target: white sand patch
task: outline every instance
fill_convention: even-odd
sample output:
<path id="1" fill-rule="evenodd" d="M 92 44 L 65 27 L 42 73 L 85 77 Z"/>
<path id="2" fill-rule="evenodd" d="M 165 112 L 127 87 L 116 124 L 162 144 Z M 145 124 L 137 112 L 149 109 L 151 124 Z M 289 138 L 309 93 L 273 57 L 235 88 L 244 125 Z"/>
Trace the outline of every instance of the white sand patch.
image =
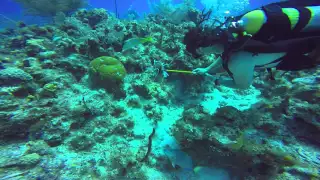
<path id="1" fill-rule="evenodd" d="M 153 152 L 154 154 L 163 155 L 163 148 L 169 145 L 172 148 L 179 149 L 179 145 L 177 144 L 176 139 L 170 134 L 171 130 L 170 130 L 176 122 L 176 121 L 180 119 L 182 115 L 183 109 L 182 107 L 176 108 L 178 107 L 167 107 L 163 106 L 161 107 L 163 114 L 163 118 L 160 122 L 159 120 L 155 136 L 153 140 Z"/>
<path id="2" fill-rule="evenodd" d="M 176 142 L 175 138 L 170 134 L 171 130 L 170 130 L 177 120 L 181 118 L 181 115 L 183 111 L 183 108 L 160 106 L 161 110 L 162 110 L 163 116 L 162 120 L 158 121 L 158 125 L 157 125 L 153 139 L 152 149 L 152 153 L 157 154 L 163 154 L 164 147 L 168 145 L 172 148 L 178 148 L 178 144 Z M 145 137 L 142 139 L 138 139 L 130 141 L 130 146 L 134 152 L 139 149 L 134 147 L 145 146 L 149 136 L 151 133 L 154 127 L 151 120 L 145 115 L 142 109 L 129 109 L 127 114 L 132 116 L 135 125 L 133 130 L 135 135 L 138 136 Z"/>
<path id="3" fill-rule="evenodd" d="M 252 87 L 247 90 L 236 90 L 231 88 L 225 87 L 221 87 L 221 91 L 217 90 L 219 89 L 214 89 L 213 92 L 203 94 L 204 98 L 204 99 L 201 103 L 202 107 L 203 106 L 204 110 L 210 114 L 214 114 L 218 108 L 226 106 L 231 106 L 241 111 L 249 109 L 251 106 L 255 104 L 261 100 L 259 97 L 261 93 L 260 91 Z"/>

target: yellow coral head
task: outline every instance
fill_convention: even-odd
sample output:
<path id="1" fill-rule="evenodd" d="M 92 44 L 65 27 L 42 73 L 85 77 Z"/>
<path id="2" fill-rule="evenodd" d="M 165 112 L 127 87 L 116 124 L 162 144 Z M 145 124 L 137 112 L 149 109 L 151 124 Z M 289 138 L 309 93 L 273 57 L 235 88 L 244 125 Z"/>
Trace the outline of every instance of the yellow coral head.
<path id="1" fill-rule="evenodd" d="M 95 59 L 90 63 L 90 69 L 89 71 L 92 76 L 94 75 L 98 75 L 98 78 L 103 81 L 122 81 L 126 75 L 126 71 L 125 68 L 121 62 L 115 58 L 106 56 L 102 56 Z"/>

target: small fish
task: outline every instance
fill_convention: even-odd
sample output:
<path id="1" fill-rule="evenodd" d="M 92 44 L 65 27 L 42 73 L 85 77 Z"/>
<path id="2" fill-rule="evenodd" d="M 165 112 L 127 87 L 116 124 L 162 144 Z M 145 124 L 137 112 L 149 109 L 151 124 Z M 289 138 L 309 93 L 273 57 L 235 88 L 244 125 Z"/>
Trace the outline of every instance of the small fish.
<path id="1" fill-rule="evenodd" d="M 245 133 L 243 132 L 241 132 L 240 136 L 237 138 L 235 142 L 230 143 L 226 145 L 227 147 L 233 150 L 239 150 L 244 146 L 245 142 Z"/>
<path id="2" fill-rule="evenodd" d="M 122 51 L 125 51 L 132 48 L 133 47 L 135 47 L 141 44 L 143 44 L 147 42 L 154 42 L 154 39 L 151 37 L 147 37 L 143 38 L 133 38 L 129 39 L 124 42 L 123 49 Z"/>

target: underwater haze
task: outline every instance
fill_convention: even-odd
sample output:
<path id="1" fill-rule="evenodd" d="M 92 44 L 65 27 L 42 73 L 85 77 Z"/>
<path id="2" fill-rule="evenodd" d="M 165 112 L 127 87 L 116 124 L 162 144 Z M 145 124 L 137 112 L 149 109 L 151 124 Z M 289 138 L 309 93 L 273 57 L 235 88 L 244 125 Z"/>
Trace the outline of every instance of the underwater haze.
<path id="1" fill-rule="evenodd" d="M 314 0 L 101 0 L 1 0 L 0 7 L 0 180 L 240 180 L 244 179 L 263 180 L 315 180 L 320 179 L 320 17 L 320 1 Z"/>
<path id="2" fill-rule="evenodd" d="M 115 13 L 116 9 L 115 2 L 118 4 L 117 7 L 118 12 L 121 18 L 124 18 L 128 12 L 128 9 L 132 9 L 139 13 L 140 16 L 143 16 L 144 13 L 150 13 L 151 11 L 149 4 L 148 6 L 148 1 L 152 2 L 156 2 L 161 0 L 116 0 L 118 1 L 111 0 L 107 3 L 103 1 L 99 0 L 89 0 L 86 8 L 90 9 L 91 8 L 103 8 L 111 12 Z M 17 21 L 22 20 L 29 24 L 37 24 L 46 23 L 46 21 L 40 18 L 36 17 L 26 17 L 23 11 L 23 7 L 18 3 L 13 0 L 2 0 L 0 8 L 0 28 L 7 27 L 11 27 L 13 26 L 11 22 L 7 18 Z M 250 0 L 250 4 L 248 8 L 251 9 L 256 8 L 264 4 L 267 4 L 273 2 L 282 1 L 280 0 Z M 213 3 L 218 0 L 193 0 L 195 3 L 195 7 L 201 9 L 205 7 L 209 7 Z M 169 2 L 176 3 L 180 3 L 184 0 L 173 0 Z M 225 2 L 231 2 L 234 0 L 229 0 Z"/>

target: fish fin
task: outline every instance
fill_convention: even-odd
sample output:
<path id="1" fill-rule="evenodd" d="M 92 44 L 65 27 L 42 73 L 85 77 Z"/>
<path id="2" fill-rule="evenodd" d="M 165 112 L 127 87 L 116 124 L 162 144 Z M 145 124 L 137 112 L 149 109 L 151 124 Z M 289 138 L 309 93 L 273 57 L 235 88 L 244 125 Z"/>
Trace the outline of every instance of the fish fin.
<path id="1" fill-rule="evenodd" d="M 290 53 L 285 56 L 281 58 L 281 62 L 277 65 L 276 69 L 278 70 L 291 71 L 296 71 L 313 68 L 314 67 L 316 67 L 316 61 L 311 58 L 303 54 L 296 54 L 294 53 L 290 54 Z"/>
<path id="2" fill-rule="evenodd" d="M 320 5 L 320 1 L 318 0 L 287 0 L 287 1 L 272 3 L 272 4 L 281 6 L 283 8 L 293 7 L 297 7 L 301 6 L 299 7 L 310 6 L 318 6 Z"/>
<path id="3" fill-rule="evenodd" d="M 139 39 L 142 44 L 148 42 L 149 41 L 149 37 L 144 37 L 146 38 L 141 38 Z"/>
<path id="4" fill-rule="evenodd" d="M 203 168 L 201 166 L 197 166 L 192 170 L 196 173 L 197 173 Z"/>

